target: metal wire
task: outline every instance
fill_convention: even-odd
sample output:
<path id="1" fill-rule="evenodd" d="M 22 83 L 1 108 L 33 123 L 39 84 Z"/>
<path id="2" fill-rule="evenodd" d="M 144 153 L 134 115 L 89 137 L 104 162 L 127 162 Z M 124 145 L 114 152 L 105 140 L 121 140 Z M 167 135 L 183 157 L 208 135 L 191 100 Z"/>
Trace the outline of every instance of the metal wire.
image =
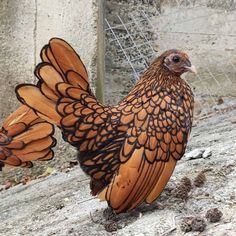
<path id="1" fill-rule="evenodd" d="M 187 27 L 187 31 L 183 26 L 180 30 L 172 30 L 177 25 L 186 24 L 190 24 L 194 25 L 196 21 L 212 17 L 217 17 L 221 14 L 230 19 L 227 22 L 232 29 L 235 21 L 229 17 L 235 9 L 227 11 L 219 9 L 207 14 L 202 14 L 189 17 L 175 17 L 179 19 L 172 24 L 168 20 L 175 14 L 182 15 L 184 10 L 200 10 L 207 5 L 203 4 L 196 5 L 194 0 L 188 0 L 184 3 L 180 0 L 176 0 L 176 10 L 162 14 L 156 10 L 155 15 L 150 16 L 144 9 L 137 7 L 136 11 L 129 13 L 128 21 L 123 19 L 121 15 L 116 16 L 115 24 L 106 19 L 106 28 L 107 40 L 115 49 L 115 56 L 114 60 L 118 63 L 125 66 L 127 74 L 130 73 L 129 67 L 133 76 L 133 83 L 135 83 L 143 72 L 148 66 L 153 57 L 158 53 L 156 47 L 159 43 L 159 38 L 163 35 L 170 35 L 174 39 L 176 35 L 198 35 L 202 37 L 209 37 L 213 36 L 231 38 L 236 37 L 235 33 L 230 31 L 229 34 L 220 32 L 214 32 L 194 31 L 191 27 Z M 214 63 L 224 63 L 226 67 L 218 68 L 216 71 L 208 65 L 213 64 L 214 58 L 209 62 L 204 63 L 204 73 L 199 73 L 196 80 L 188 80 L 189 84 L 195 89 L 196 104 L 200 107 L 201 112 L 195 115 L 201 118 L 205 117 L 211 114 L 218 114 L 224 112 L 229 109 L 235 109 L 236 106 L 236 96 L 232 95 L 235 100 L 235 103 L 230 102 L 225 105 L 220 106 L 219 101 L 219 97 L 224 97 L 226 89 L 236 94 L 236 60 L 232 61 L 230 56 L 225 55 L 220 59 Z M 166 42 L 161 40 L 161 48 L 168 49 L 170 42 Z M 157 28 L 154 24 L 155 21 L 164 21 L 161 28 Z M 229 76 L 228 67 L 231 73 L 235 74 L 235 76 Z M 218 22 L 214 26 L 221 25 Z M 230 99 L 229 94 L 227 95 Z"/>

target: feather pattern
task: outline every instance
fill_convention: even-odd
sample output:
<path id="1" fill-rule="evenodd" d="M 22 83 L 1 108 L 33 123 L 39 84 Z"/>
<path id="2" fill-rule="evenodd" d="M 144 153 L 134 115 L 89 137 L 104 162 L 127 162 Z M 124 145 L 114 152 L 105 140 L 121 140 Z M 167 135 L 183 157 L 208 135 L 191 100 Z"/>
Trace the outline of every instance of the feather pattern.
<path id="1" fill-rule="evenodd" d="M 47 160 L 52 159 L 54 154 L 52 148 L 56 145 L 56 141 L 53 137 L 54 131 L 54 127 L 49 123 L 44 121 L 36 115 L 34 111 L 28 107 L 23 105 L 20 107 L 6 119 L 0 131 L 0 161 L 1 165 L 21 166 L 26 167 L 31 167 L 34 160 Z"/>
<path id="2" fill-rule="evenodd" d="M 144 201 L 151 203 L 159 196 L 169 179 L 175 167 L 177 161 L 183 156 L 191 129 L 193 113 L 193 94 L 187 83 L 180 78 L 186 67 L 169 63 L 172 54 L 180 56 L 183 63 L 189 64 L 187 55 L 177 50 L 168 51 L 154 61 L 128 95 L 117 105 L 112 107 L 100 104 L 90 90 L 87 72 L 81 60 L 74 50 L 63 40 L 54 37 L 42 50 L 41 57 L 43 62 L 36 67 L 35 73 L 39 80 L 38 86 L 21 85 L 17 87 L 17 95 L 20 101 L 31 107 L 37 114 L 48 121 L 58 125 L 61 129 L 64 140 L 77 148 L 79 152 L 78 157 L 82 168 L 91 178 L 91 191 L 93 195 L 99 194 L 100 199 L 107 200 L 108 204 L 118 213 L 133 209 Z M 37 96 L 37 106 L 29 94 L 34 92 Z M 168 64 L 164 65 L 168 59 Z"/>

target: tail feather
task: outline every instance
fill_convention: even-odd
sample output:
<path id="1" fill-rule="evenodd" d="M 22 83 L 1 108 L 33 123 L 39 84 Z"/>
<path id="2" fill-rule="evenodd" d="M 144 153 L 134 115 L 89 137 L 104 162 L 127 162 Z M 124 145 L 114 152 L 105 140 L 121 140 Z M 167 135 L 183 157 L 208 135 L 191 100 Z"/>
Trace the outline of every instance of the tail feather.
<path id="1" fill-rule="evenodd" d="M 50 45 L 46 45 L 42 50 L 41 57 L 43 62 L 47 62 L 53 65 L 54 68 L 61 74 L 64 79 L 65 77 L 62 70 L 61 69 L 57 63 L 53 55 L 49 46 Z M 45 55 L 44 59 L 43 56 L 43 55 Z M 43 52 L 44 51 L 46 52 Z"/>
<path id="2" fill-rule="evenodd" d="M 49 99 L 53 101 L 57 101 L 58 100 L 58 96 L 44 83 L 40 83 L 39 85 L 38 83 L 38 88 L 39 86 L 40 90 L 42 93 L 44 95 Z"/>
<path id="3" fill-rule="evenodd" d="M 53 63 L 53 60 L 50 60 L 54 67 L 56 68 L 57 64 L 61 70 L 65 75 L 67 71 L 72 70 L 80 74 L 84 79 L 88 80 L 88 75 L 85 67 L 79 56 L 70 45 L 63 40 L 58 38 L 54 38 L 50 40 L 49 45 L 48 53 L 52 53 L 53 58 L 55 59 L 56 63 Z"/>
<path id="4" fill-rule="evenodd" d="M 61 96 L 73 99 L 74 100 L 80 100 L 82 94 L 87 94 L 84 91 L 77 87 L 75 87 L 69 84 L 63 83 L 59 83 L 57 87 L 58 92 L 62 95 Z"/>
<path id="5" fill-rule="evenodd" d="M 17 110 L 10 115 L 8 117 L 4 122 L 3 125 L 3 127 L 7 127 L 10 128 L 12 124 L 15 124 L 20 122 L 26 124 L 33 122 L 35 120 L 35 116 L 32 116 L 32 110 L 27 107 L 28 106 L 20 106 Z"/>
<path id="6" fill-rule="evenodd" d="M 8 136 L 13 137 L 18 134 L 22 132 L 26 129 L 26 124 L 22 122 L 18 123 L 14 123 L 8 126 L 4 125 L 4 127 L 8 127 L 7 130 L 7 132 Z"/>
<path id="7" fill-rule="evenodd" d="M 24 147 L 24 143 L 22 141 L 14 140 L 14 139 L 6 146 L 10 149 L 18 149 L 22 150 Z M 10 136 L 9 133 L 8 135 Z"/>
<path id="8" fill-rule="evenodd" d="M 47 55 L 47 51 L 49 46 L 47 45 L 45 45 L 41 50 L 40 56 L 42 61 L 45 62 L 50 63 L 50 61 Z"/>
<path id="9" fill-rule="evenodd" d="M 31 126 L 27 131 L 22 132 L 17 136 L 17 140 L 19 141 L 23 141 L 26 145 L 27 144 L 33 141 L 43 139 L 41 138 L 47 137 L 51 135 L 53 131 L 51 124 L 45 122 L 41 122 Z"/>
<path id="10" fill-rule="evenodd" d="M 76 117 L 73 113 L 71 114 L 70 114 L 62 118 L 61 123 L 65 128 L 69 127 L 73 127 L 76 122 L 78 119 L 77 115 Z"/>
<path id="11" fill-rule="evenodd" d="M 68 83 L 72 85 L 80 88 L 84 90 L 85 91 L 89 91 L 89 85 L 88 81 L 77 72 L 73 71 L 68 71 L 66 78 L 67 78 L 68 82 Z"/>
<path id="12" fill-rule="evenodd" d="M 53 91 L 57 94 L 56 89 L 56 85 L 59 83 L 64 82 L 64 81 L 60 74 L 54 67 L 49 64 L 43 63 L 42 63 L 37 66 L 36 71 L 38 77 Z"/>
<path id="13" fill-rule="evenodd" d="M 50 151 L 44 156 L 38 159 L 41 161 L 46 161 L 50 160 L 54 157 L 54 153 L 52 150 Z"/>
<path id="14" fill-rule="evenodd" d="M 31 167 L 34 160 L 48 160 L 53 158 L 54 154 L 51 148 L 56 145 L 56 141 L 53 137 L 54 131 L 54 127 L 50 124 L 46 122 L 39 118 L 35 112 L 27 106 L 24 105 L 19 108 L 6 119 L 0 132 L 0 160 L 1 166 L 5 164 L 13 166 L 20 166 Z"/>
<path id="15" fill-rule="evenodd" d="M 43 62 L 36 67 L 35 74 L 39 80 L 37 85 L 32 85 L 24 84 L 17 86 L 16 91 L 18 98 L 20 101 L 33 109 L 39 117 L 61 128 L 64 140 L 75 146 L 81 151 L 92 148 L 92 145 L 95 150 L 94 137 L 89 139 L 89 142 L 86 138 L 88 131 L 93 125 L 93 128 L 97 133 L 102 123 L 104 126 L 107 115 L 104 111 L 104 106 L 98 103 L 91 91 L 89 85 L 87 72 L 80 58 L 70 45 L 60 39 L 55 38 L 50 40 L 49 44 L 44 47 L 41 52 L 41 57 Z"/>
<path id="16" fill-rule="evenodd" d="M 58 38 L 52 38 L 49 42 L 49 44 L 44 46 L 42 50 L 40 55 L 43 62 L 47 62 L 51 64 L 62 76 L 65 80 L 65 75 L 68 70 L 72 70 L 76 72 L 81 74 L 82 77 L 86 80 L 88 80 L 88 75 L 85 67 L 79 56 L 69 44 L 63 40 Z"/>
<path id="17" fill-rule="evenodd" d="M 75 102 L 77 106 L 84 107 L 81 100 L 83 100 L 82 96 L 91 95 L 88 80 L 88 75 L 85 66 L 78 55 L 70 45 L 61 39 L 55 38 L 50 40 L 48 45 L 44 46 L 41 52 L 41 58 L 43 62 L 38 65 L 35 70 L 35 74 L 39 80 L 37 86 L 25 84 L 17 86 L 16 91 L 18 99 L 24 104 L 30 107 L 43 119 L 60 127 L 63 116 L 73 113 Z M 70 125 L 74 118 L 72 120 L 68 117 Z"/>
<path id="18" fill-rule="evenodd" d="M 33 152 L 22 154 L 24 153 L 20 153 L 16 156 L 20 159 L 21 159 L 21 161 L 25 162 L 29 161 L 42 160 L 46 157 L 48 156 L 48 155 L 51 151 L 47 149 L 37 152 Z"/>
<path id="19" fill-rule="evenodd" d="M 31 85 L 26 85 L 24 84 L 17 87 L 17 96 L 20 101 L 35 110 L 38 115 L 50 122 L 54 121 L 53 122 L 53 124 L 59 125 L 60 123 L 61 116 L 56 112 L 56 103 L 45 96 L 44 95 L 37 86 Z"/>

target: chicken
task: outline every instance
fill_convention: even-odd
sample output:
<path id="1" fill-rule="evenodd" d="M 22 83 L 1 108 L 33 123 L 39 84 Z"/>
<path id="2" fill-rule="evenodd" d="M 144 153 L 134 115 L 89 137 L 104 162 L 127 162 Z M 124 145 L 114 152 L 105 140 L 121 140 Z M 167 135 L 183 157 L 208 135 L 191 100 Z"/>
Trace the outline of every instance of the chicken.
<path id="1" fill-rule="evenodd" d="M 52 159 L 54 154 L 51 148 L 55 146 L 56 140 L 52 136 L 54 133 L 54 129 L 53 125 L 43 120 L 37 116 L 33 110 L 23 104 L 21 107 L 20 107 L 6 119 L 0 131 L 0 166 L 1 168 L 5 165 L 15 166 L 32 167 L 32 161 L 37 160 L 47 160 Z"/>
<path id="2" fill-rule="evenodd" d="M 166 51 L 152 63 L 129 94 L 116 106 L 106 106 L 98 102 L 90 90 L 87 71 L 80 58 L 68 43 L 59 38 L 53 38 L 41 51 L 42 62 L 36 67 L 35 74 L 39 80 L 38 85 L 23 84 L 19 85 L 16 90 L 18 99 L 35 111 L 38 116 L 56 125 L 61 129 L 64 140 L 78 149 L 78 157 L 81 167 L 91 178 L 90 186 L 92 195 L 99 195 L 100 200 L 106 200 L 109 206 L 119 213 L 133 209 L 143 202 L 152 203 L 161 193 L 170 178 L 178 160 L 183 156 L 191 129 L 193 116 L 193 94 L 188 84 L 179 77 L 182 73 L 189 71 L 195 72 L 195 68 L 191 64 L 187 55 L 181 51 L 175 50 Z"/>

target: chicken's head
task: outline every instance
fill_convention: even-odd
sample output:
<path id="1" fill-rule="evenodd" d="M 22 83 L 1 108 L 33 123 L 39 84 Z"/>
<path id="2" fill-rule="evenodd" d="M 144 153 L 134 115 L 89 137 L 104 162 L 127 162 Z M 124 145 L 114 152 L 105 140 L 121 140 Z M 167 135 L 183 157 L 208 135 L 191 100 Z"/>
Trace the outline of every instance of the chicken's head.
<path id="1" fill-rule="evenodd" d="M 191 63 L 187 54 L 179 50 L 171 49 L 173 50 L 169 50 L 163 53 L 160 57 L 162 61 L 163 66 L 168 69 L 171 73 L 178 75 L 180 75 L 184 73 L 185 72 L 191 72 L 196 74 L 197 73 L 196 69 Z"/>

